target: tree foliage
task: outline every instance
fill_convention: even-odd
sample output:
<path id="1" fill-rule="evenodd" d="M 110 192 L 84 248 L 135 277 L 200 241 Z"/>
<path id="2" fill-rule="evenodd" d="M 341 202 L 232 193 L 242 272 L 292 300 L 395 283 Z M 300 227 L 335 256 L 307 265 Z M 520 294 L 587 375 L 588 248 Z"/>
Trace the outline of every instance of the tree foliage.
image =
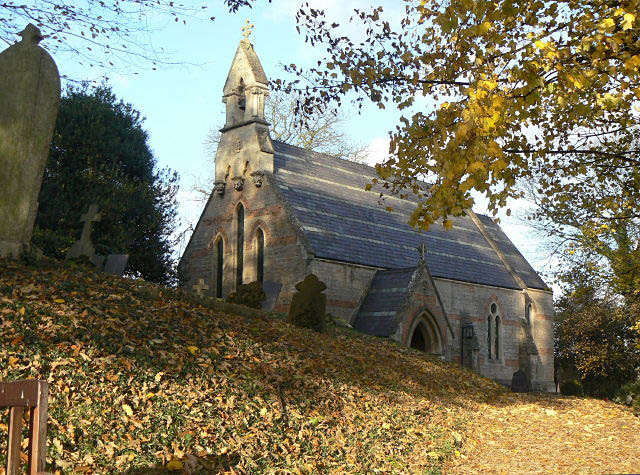
<path id="1" fill-rule="evenodd" d="M 555 350 L 556 366 L 561 367 L 575 366 L 581 374 L 584 389 L 589 395 L 612 397 L 621 385 L 636 380 L 640 372 L 640 347 L 637 343 L 640 334 L 634 327 L 637 317 L 638 306 L 627 303 L 606 292 L 592 274 L 584 268 L 575 268 L 565 275 L 565 281 L 569 282 L 564 295 L 555 302 Z"/>
<path id="2" fill-rule="evenodd" d="M 474 204 L 473 189 L 487 196 L 493 212 L 521 194 L 516 185 L 519 179 L 539 175 L 541 189 L 552 200 L 560 192 L 580 189 L 584 179 L 597 182 L 602 171 L 612 176 L 620 173 L 619 182 L 637 181 L 638 149 L 638 113 L 635 108 L 640 98 L 640 23 L 638 17 L 638 1 L 502 0 L 495 2 L 463 0 L 409 0 L 399 28 L 394 28 L 380 7 L 367 12 L 356 10 L 355 19 L 366 28 L 366 39 L 359 44 L 335 32 L 338 25 L 327 20 L 322 11 L 307 6 L 298 11 L 297 20 L 309 43 L 326 45 L 328 56 L 317 68 L 303 69 L 292 65 L 288 68 L 310 82 L 304 108 L 310 110 L 349 100 L 362 104 L 367 99 L 382 108 L 391 105 L 407 112 L 391 135 L 390 157 L 377 171 L 393 193 L 408 189 L 421 198 L 410 223 L 425 229 L 442 218 L 446 227 L 450 226 L 449 216 L 461 215 Z M 639 212 L 640 201 L 625 195 L 619 208 L 606 198 L 598 202 L 597 213 Z M 428 189 L 422 189 L 419 180 L 426 176 L 433 180 Z M 289 89 L 302 88 L 300 80 L 281 86 Z M 430 106 L 418 107 L 417 98 L 426 97 Z"/>
<path id="3" fill-rule="evenodd" d="M 118 100 L 106 85 L 90 91 L 86 88 L 69 88 L 62 99 L 39 197 L 40 204 L 36 221 L 39 243 L 49 255 L 62 258 L 73 241 L 78 238 L 81 225 L 79 219 L 91 203 L 98 203 L 102 219 L 93 226 L 93 241 L 99 253 L 129 253 L 130 257 L 127 272 L 153 282 L 170 283 L 173 278 L 173 264 L 171 256 L 171 235 L 175 227 L 177 208 L 175 197 L 178 189 L 176 173 L 168 169 L 156 170 L 156 161 L 149 147 L 147 132 L 142 128 L 143 118 L 132 106 Z"/>

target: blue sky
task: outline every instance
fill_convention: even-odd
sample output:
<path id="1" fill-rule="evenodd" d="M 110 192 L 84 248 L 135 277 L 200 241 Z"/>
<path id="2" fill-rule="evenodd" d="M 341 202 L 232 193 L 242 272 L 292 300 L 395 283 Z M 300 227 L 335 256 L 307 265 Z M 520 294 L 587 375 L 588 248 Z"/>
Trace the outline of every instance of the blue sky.
<path id="1" fill-rule="evenodd" d="M 242 36 L 241 29 L 247 18 L 254 24 L 251 40 L 269 79 L 286 77 L 281 64 L 309 65 L 323 59 L 325 51 L 323 47 L 311 47 L 296 31 L 295 14 L 301 0 L 275 0 L 270 4 L 263 0 L 258 0 L 253 9 L 244 8 L 232 15 L 217 0 L 206 15 L 216 17 L 214 22 L 189 18 L 186 25 L 161 16 L 144 18 L 151 30 L 147 35 L 155 48 L 164 50 L 177 65 L 152 70 L 149 64 L 133 69 L 120 68 L 113 72 L 79 65 L 76 56 L 54 55 L 61 74 L 77 79 L 101 80 L 105 73 L 117 97 L 132 104 L 146 117 L 145 128 L 149 133 L 151 146 L 160 167 L 168 166 L 181 174 L 180 210 L 183 220 L 195 223 L 201 211 L 201 205 L 194 202 L 189 191 L 194 176 L 207 176 L 210 172 L 202 143 L 209 130 L 222 124 L 224 120 L 224 109 L 221 101 L 224 82 L 238 43 Z M 347 132 L 355 140 L 369 145 L 371 164 L 384 158 L 388 145 L 388 131 L 395 127 L 400 113 L 369 106 L 358 116 L 355 107 L 346 126 Z M 531 230 L 501 212 L 502 227 L 536 269 L 541 270 L 545 262 L 543 254 L 537 251 L 538 241 L 531 238 Z M 325 0 L 310 2 L 326 10 L 328 18 L 344 25 L 342 32 L 357 40 L 362 31 L 347 22 L 354 8 L 366 8 L 374 4 L 366 0 Z M 397 22 L 404 11 L 403 2 L 384 0 L 378 1 Z M 482 213 L 487 211 L 481 198 L 473 210 Z M 520 209 L 525 203 L 513 203 L 511 208 Z M 422 106 L 429 107 L 424 100 Z"/>

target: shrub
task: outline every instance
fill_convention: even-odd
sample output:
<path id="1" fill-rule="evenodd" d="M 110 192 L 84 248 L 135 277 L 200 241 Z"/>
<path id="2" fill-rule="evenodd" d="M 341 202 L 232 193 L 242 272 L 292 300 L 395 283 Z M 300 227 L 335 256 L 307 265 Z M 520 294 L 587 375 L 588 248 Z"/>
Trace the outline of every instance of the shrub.
<path id="1" fill-rule="evenodd" d="M 247 306 L 252 308 L 259 309 L 261 308 L 261 303 L 266 297 L 261 283 L 256 281 L 248 284 L 240 284 L 237 288 L 236 292 L 230 294 L 226 300 L 228 302 Z"/>
<path id="2" fill-rule="evenodd" d="M 579 381 L 575 380 L 567 380 L 560 383 L 560 390 L 561 394 L 569 396 L 579 396 L 583 395 L 583 390 L 582 385 Z"/>
<path id="3" fill-rule="evenodd" d="M 635 414 L 640 416 L 640 379 L 635 382 L 629 383 L 622 386 L 617 393 L 615 401 L 624 404 L 632 406 Z"/>

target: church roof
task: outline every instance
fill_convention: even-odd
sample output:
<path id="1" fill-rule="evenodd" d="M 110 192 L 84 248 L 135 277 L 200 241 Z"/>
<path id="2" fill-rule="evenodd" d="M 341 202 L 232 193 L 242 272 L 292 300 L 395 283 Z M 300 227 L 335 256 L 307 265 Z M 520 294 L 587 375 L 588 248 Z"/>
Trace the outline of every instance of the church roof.
<path id="1" fill-rule="evenodd" d="M 371 335 L 387 337 L 395 332 L 397 324 L 395 316 L 402 308 L 408 297 L 410 283 L 417 267 L 403 269 L 381 270 L 377 271 L 353 323 L 354 329 Z"/>
<path id="2" fill-rule="evenodd" d="M 301 225 L 316 257 L 386 269 L 404 269 L 416 266 L 419 258 L 418 247 L 424 242 L 427 249 L 425 259 L 433 276 L 455 280 L 515 289 L 521 288 L 470 216 L 456 218 L 452 229 L 446 231 L 442 226 L 434 225 L 427 232 L 417 231 L 407 224 L 416 204 L 415 198 L 403 199 L 387 195 L 384 205 L 379 204 L 379 192 L 365 190 L 365 185 L 377 176 L 374 168 L 274 141 L 274 175 L 278 186 Z M 489 217 L 479 216 L 481 222 L 507 261 L 529 288 L 547 289 L 546 285 L 500 228 Z M 392 206 L 393 212 L 386 211 L 385 206 Z"/>

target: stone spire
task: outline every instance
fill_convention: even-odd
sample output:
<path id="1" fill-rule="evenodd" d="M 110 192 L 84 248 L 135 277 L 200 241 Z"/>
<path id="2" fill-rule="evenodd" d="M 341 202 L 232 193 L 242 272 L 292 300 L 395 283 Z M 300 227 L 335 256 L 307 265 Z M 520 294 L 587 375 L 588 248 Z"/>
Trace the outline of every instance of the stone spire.
<path id="1" fill-rule="evenodd" d="M 253 25 L 248 20 L 242 29 L 243 37 L 238 46 L 223 90 L 223 101 L 226 105 L 226 118 L 225 129 L 242 125 L 254 121 L 264 121 L 264 105 L 265 99 L 268 94 L 268 80 L 260 62 L 249 39 Z"/>
<path id="2" fill-rule="evenodd" d="M 247 20 L 242 30 L 243 36 L 236 50 L 223 90 L 223 101 L 226 105 L 226 124 L 221 130 L 221 137 L 215 160 L 216 166 L 216 177 L 215 190 L 218 195 L 224 195 L 225 191 L 243 192 L 250 177 L 257 188 L 261 186 L 266 173 L 273 173 L 273 148 L 269 134 L 269 125 L 265 119 L 265 100 L 269 92 L 268 80 L 252 44 L 249 39 L 253 25 Z"/>

